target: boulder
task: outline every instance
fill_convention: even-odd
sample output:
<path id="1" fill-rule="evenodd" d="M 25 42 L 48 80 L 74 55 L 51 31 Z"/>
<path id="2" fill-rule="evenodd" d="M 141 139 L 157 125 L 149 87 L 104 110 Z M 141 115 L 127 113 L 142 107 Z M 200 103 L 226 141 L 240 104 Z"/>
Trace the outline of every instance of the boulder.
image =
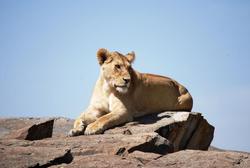
<path id="1" fill-rule="evenodd" d="M 27 126 L 23 128 L 16 130 L 15 130 L 8 135 L 7 138 L 12 139 L 12 138 L 16 139 L 29 140 L 37 140 L 41 139 L 48 138 L 52 137 L 53 128 L 54 120 L 52 120 L 54 119 L 43 122 Z"/>
<path id="2" fill-rule="evenodd" d="M 104 134 L 87 136 L 67 137 L 67 133 L 71 128 L 73 124 L 73 120 L 62 118 L 54 118 L 54 124 L 53 133 L 51 138 L 42 139 L 30 138 L 27 142 L 26 138 L 18 138 L 18 132 L 32 133 L 36 138 L 38 133 L 45 131 L 49 127 L 37 126 L 41 123 L 46 123 L 47 119 L 40 118 L 0 119 L 0 130 L 4 130 L 4 133 L 0 134 L 0 168 L 29 167 L 82 167 L 86 168 L 95 167 L 115 167 L 119 168 L 130 167 L 199 167 L 234 166 L 249 167 L 249 153 L 230 152 L 210 147 L 210 151 L 206 151 L 210 145 L 213 138 L 214 127 L 205 120 L 200 113 L 178 112 L 162 112 L 164 113 L 155 114 L 135 119 L 135 121 L 106 130 Z M 32 127 L 39 128 L 41 131 L 34 131 Z M 200 149 L 198 150 L 185 150 L 187 149 Z M 31 127 L 33 131 L 29 131 Z"/>
<path id="3" fill-rule="evenodd" d="M 214 131 L 214 127 L 207 122 L 200 113 L 188 112 L 162 112 L 164 113 L 154 114 L 138 118 L 133 122 L 128 123 L 120 127 L 116 127 L 112 129 L 105 131 L 105 134 L 137 134 L 143 132 L 147 133 L 152 132 L 157 132 L 161 136 L 167 139 L 169 143 L 173 145 L 173 152 L 185 149 L 194 149 L 207 150 L 211 143 L 213 138 Z"/>

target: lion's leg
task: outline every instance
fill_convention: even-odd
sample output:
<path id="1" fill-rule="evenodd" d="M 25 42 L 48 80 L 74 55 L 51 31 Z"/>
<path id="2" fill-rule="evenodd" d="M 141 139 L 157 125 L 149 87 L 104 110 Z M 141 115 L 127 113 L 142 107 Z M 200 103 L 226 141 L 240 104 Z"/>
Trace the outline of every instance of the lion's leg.
<path id="1" fill-rule="evenodd" d="M 178 105 L 177 105 L 180 110 L 189 111 L 193 110 L 192 109 L 193 104 L 193 100 L 190 94 L 188 92 L 178 97 Z"/>
<path id="2" fill-rule="evenodd" d="M 126 122 L 132 121 L 132 116 L 130 116 L 127 112 L 121 113 L 117 113 L 111 112 L 99 118 L 94 122 L 88 125 L 84 133 L 84 134 L 88 135 L 97 134 L 103 133 L 103 131 L 114 126 L 116 126 L 122 124 Z"/>
<path id="3" fill-rule="evenodd" d="M 80 117 L 76 119 L 74 123 L 73 129 L 72 129 L 68 132 L 68 136 L 75 136 L 82 135 L 84 131 L 85 127 L 85 126 L 82 119 Z"/>
<path id="4" fill-rule="evenodd" d="M 106 129 L 122 124 L 126 122 L 132 121 L 133 117 L 129 112 L 128 105 L 124 104 L 125 101 L 121 101 L 118 97 L 113 94 L 111 94 L 109 98 L 109 107 L 111 112 L 99 118 L 94 122 L 88 125 L 84 133 L 84 134 L 89 135 L 94 134 L 98 134 L 103 133 Z"/>
<path id="5" fill-rule="evenodd" d="M 84 134 L 84 131 L 88 124 L 92 123 L 98 119 L 100 117 L 105 114 L 105 113 L 93 108 L 90 108 L 88 109 L 79 116 L 81 117 L 79 117 L 75 120 L 73 130 L 72 128 L 69 132 L 69 136 L 75 136 Z"/>

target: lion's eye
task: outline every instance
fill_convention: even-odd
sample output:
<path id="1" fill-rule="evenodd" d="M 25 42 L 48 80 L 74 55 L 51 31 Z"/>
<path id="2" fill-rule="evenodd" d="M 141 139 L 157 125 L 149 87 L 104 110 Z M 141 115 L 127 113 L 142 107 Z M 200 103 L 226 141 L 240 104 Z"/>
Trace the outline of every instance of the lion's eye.
<path id="1" fill-rule="evenodd" d="M 116 70 L 117 69 L 120 69 L 122 67 L 119 65 L 115 65 Z"/>

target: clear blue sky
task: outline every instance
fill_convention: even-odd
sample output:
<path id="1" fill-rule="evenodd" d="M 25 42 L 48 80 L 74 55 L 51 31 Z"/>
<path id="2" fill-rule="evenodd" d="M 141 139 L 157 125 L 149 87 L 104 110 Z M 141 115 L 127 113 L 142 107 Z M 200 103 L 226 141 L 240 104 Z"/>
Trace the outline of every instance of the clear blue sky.
<path id="1" fill-rule="evenodd" d="M 134 50 L 137 56 L 134 66 L 137 71 L 154 73 L 172 77 L 186 86 L 194 97 L 194 106 L 193 111 L 202 113 L 216 129 L 213 144 L 218 147 L 228 149 L 250 151 L 250 65 L 250 1 L 224 0 L 198 1 L 174 1 L 160 0 L 152 1 L 146 0 L 108 1 L 99 1 L 93 0 L 89 1 L 35 0 L 31 1 L 27 0 L 0 0 L 0 117 L 29 116 L 37 117 L 42 116 L 61 116 L 75 118 L 87 107 L 93 87 L 99 73 L 99 68 L 96 58 L 96 51 L 101 47 L 126 53 Z"/>

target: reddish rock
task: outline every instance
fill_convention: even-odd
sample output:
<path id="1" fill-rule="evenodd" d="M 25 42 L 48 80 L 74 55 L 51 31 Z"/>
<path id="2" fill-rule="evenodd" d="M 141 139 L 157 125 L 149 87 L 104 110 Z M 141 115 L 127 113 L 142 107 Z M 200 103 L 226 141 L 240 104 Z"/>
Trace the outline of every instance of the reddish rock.
<path id="1" fill-rule="evenodd" d="M 162 155 L 150 152 L 134 151 L 134 152 L 129 154 L 129 158 L 134 158 L 138 160 L 145 165 L 146 164 L 151 161 L 153 160 L 157 160 L 158 158 L 162 157 Z"/>
<path id="2" fill-rule="evenodd" d="M 66 168 L 138 168 L 143 166 L 143 163 L 142 163 L 138 160 L 134 158 L 121 157 L 116 155 L 111 156 L 113 155 L 100 154 L 96 154 L 94 155 L 87 155 L 79 157 L 80 156 L 76 157 L 75 158 L 73 162 L 69 164 L 65 164 L 61 165 L 60 166 Z M 55 168 L 59 166 L 54 166 L 53 166 Z"/>
<path id="3" fill-rule="evenodd" d="M 156 133 L 145 133 L 141 134 L 128 136 L 120 134 L 116 135 L 100 135 L 86 136 L 72 137 L 56 138 L 52 138 L 36 141 L 28 141 L 12 139 L 0 139 L 0 167 L 10 167 L 8 168 L 16 167 L 16 165 L 20 165 L 20 167 L 34 167 L 34 165 L 38 167 L 55 165 L 64 164 L 62 163 L 68 164 L 72 162 L 73 165 L 79 165 L 78 160 L 72 158 L 77 158 L 82 161 L 91 158 L 98 164 L 102 161 L 97 159 L 100 153 L 103 159 L 109 158 L 110 165 L 114 165 L 119 163 L 119 160 L 124 160 L 121 158 L 127 158 L 127 162 L 123 161 L 124 165 L 131 160 L 136 160 L 138 159 L 128 157 L 129 154 L 136 151 L 137 149 L 141 150 L 152 151 L 154 152 L 154 150 L 161 152 L 161 150 L 156 148 L 168 146 L 162 137 L 161 137 Z M 113 157 L 115 162 L 111 162 Z"/>
<path id="4" fill-rule="evenodd" d="M 214 131 L 214 127 L 207 122 L 200 113 L 188 112 L 162 112 L 162 113 L 145 116 L 140 118 L 136 119 L 136 121 L 125 124 L 124 126 L 118 127 L 105 131 L 105 134 L 137 134 L 143 132 L 156 132 L 163 137 L 167 139 L 169 143 L 173 145 L 173 151 L 177 151 L 185 149 L 194 149 L 207 150 L 211 143 L 213 138 Z"/>
<path id="5" fill-rule="evenodd" d="M 235 168 L 239 167 L 244 168 L 249 168 L 250 166 L 250 154 L 246 153 L 237 152 L 233 152 L 227 151 L 228 152 L 212 151 L 208 151 L 188 150 L 184 150 L 182 151 L 181 151 L 166 155 L 156 160 L 154 160 L 148 163 L 145 167 L 146 168 L 150 168 L 154 167 L 161 168 L 193 168 L 225 168 Z"/>
<path id="6" fill-rule="evenodd" d="M 48 138 L 52 137 L 53 128 L 54 120 L 50 120 L 43 122 L 28 126 L 25 127 L 14 131 L 10 133 L 7 137 L 7 138 L 12 139 L 32 140 L 37 140 L 41 139 Z"/>
<path id="7" fill-rule="evenodd" d="M 27 118 L 0 118 L 0 138 L 3 138 L 8 137 L 9 134 L 14 134 L 15 130 L 18 130 L 23 128 L 29 126 L 45 122 L 49 120 L 54 120 L 54 124 L 52 137 L 65 137 L 66 134 L 67 136 L 67 132 L 72 128 L 74 121 L 74 120 L 62 117 L 51 118 L 45 117 L 47 118 L 34 118 L 31 117 Z"/>
<path id="8" fill-rule="evenodd" d="M 10 141 L 6 143 L 8 144 L 0 144 L 0 167 L 3 168 L 15 168 L 19 167 L 23 168 L 28 167 L 48 167 L 52 165 L 59 165 L 63 163 L 70 163 L 73 159 L 70 149 L 64 147 L 56 148 L 47 147 L 43 146 L 37 147 L 32 146 L 32 144 L 28 142 L 20 141 L 16 140 L 18 141 Z"/>
<path id="9" fill-rule="evenodd" d="M 99 168 L 108 167 L 126 168 L 130 167 L 134 168 L 139 167 L 203 167 L 241 167 L 246 168 L 250 167 L 249 158 L 249 153 L 231 152 L 210 147 L 210 151 L 190 150 L 181 150 L 190 148 L 206 150 L 212 141 L 214 128 L 202 117 L 200 113 L 176 112 L 165 112 L 157 114 L 151 115 L 139 118 L 133 122 L 107 130 L 104 134 L 98 135 L 71 137 L 66 137 L 68 131 L 72 128 L 73 120 L 62 118 L 56 118 L 53 131 L 52 138 L 31 141 L 14 139 L 17 135 L 18 129 L 24 129 L 18 132 L 29 132 L 29 128 L 40 123 L 46 122 L 49 118 L 38 118 L 0 119 L 0 129 L 4 132 L 0 134 L 0 168 L 29 167 L 60 167 L 91 168 L 95 167 Z M 43 132 L 31 131 L 33 136 Z M 39 129 L 45 130 L 48 128 L 39 126 Z"/>

